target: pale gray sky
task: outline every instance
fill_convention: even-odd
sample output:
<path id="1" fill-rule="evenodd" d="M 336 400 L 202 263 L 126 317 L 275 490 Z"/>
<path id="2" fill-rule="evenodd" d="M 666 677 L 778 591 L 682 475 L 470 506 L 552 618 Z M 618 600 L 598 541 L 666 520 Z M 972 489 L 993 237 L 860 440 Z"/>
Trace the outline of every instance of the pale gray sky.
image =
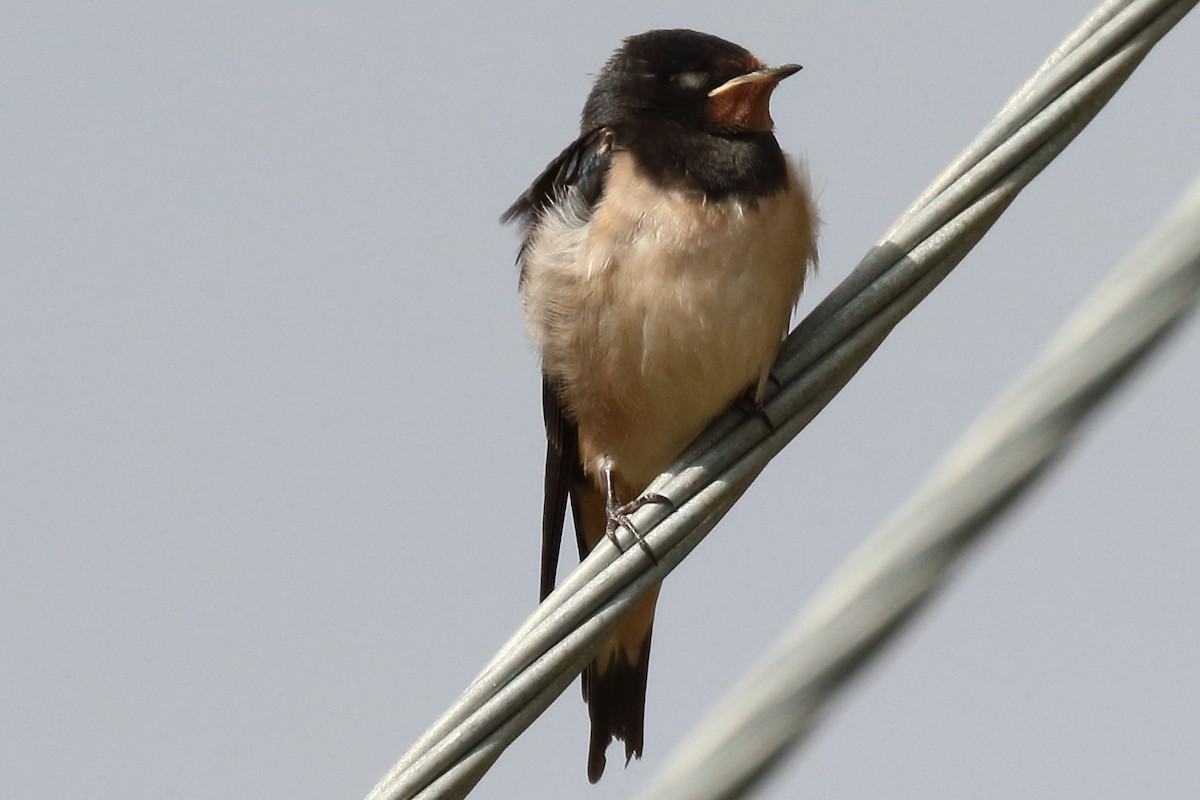
<path id="1" fill-rule="evenodd" d="M 693 27 L 733 39 L 766 60 L 806 65 L 777 92 L 772 110 L 784 148 L 808 159 L 824 217 L 821 272 L 802 301 L 804 311 L 830 289 L 1090 8 L 1092 1 L 980 3 L 556 3 L 512 5 L 368 3 L 5 3 L 0 16 L 0 785 L 8 798 L 359 798 L 478 672 L 536 602 L 543 446 L 537 362 L 523 330 L 515 288 L 517 235 L 496 217 L 573 135 L 590 78 L 623 36 L 656 27 Z M 856 686 L 805 752 L 768 788 L 767 797 L 1192 797 L 1200 780 L 1200 627 L 1197 623 L 1200 327 L 1193 324 L 1098 419 L 1081 446 L 1007 523 L 899 646 Z M 946 447 L 1033 356 L 1063 318 L 1155 222 L 1200 168 L 1200 19 L 1194 13 L 1163 41 L 1095 123 L 1029 188 L 966 261 L 905 323 L 664 587 L 646 704 L 646 759 L 585 784 L 586 713 L 575 685 L 507 752 L 477 790 L 478 798 L 629 797 L 697 719 L 778 633 L 829 572 L 909 493 Z"/>

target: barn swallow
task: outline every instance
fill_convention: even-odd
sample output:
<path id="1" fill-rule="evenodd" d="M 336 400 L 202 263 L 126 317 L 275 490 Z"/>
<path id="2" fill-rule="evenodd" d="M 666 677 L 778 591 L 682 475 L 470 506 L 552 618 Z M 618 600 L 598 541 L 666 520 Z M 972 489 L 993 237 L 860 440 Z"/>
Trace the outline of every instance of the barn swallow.
<path id="1" fill-rule="evenodd" d="M 817 217 L 806 173 L 782 151 L 773 133 L 768 101 L 778 83 L 801 69 L 797 64 L 769 67 L 740 46 L 714 36 L 687 30 L 656 30 L 627 38 L 601 70 L 584 104 L 579 137 L 552 161 L 501 218 L 523 224 L 519 283 L 527 326 L 541 357 L 544 417 L 547 439 L 540 593 L 543 600 L 553 588 L 566 509 L 570 505 L 581 560 L 605 537 L 618 544 L 617 528 L 625 527 L 645 547 L 627 517 L 636 506 L 664 499 L 642 493 L 712 419 L 743 396 L 761 404 L 769 375 L 808 272 L 815 265 Z M 626 762 L 642 753 L 648 658 L 658 586 L 638 602 L 581 675 L 591 725 L 587 775 L 594 784 L 604 772 L 606 748 L 614 738 L 625 741 Z"/>

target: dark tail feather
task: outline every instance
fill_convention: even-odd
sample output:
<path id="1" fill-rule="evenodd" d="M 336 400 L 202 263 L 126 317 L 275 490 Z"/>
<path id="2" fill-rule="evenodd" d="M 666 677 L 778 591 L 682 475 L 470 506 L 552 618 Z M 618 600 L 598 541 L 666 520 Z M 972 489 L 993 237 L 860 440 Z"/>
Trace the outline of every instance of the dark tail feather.
<path id="1" fill-rule="evenodd" d="M 593 660 L 582 673 L 582 690 L 584 699 L 588 705 L 591 728 L 588 763 L 588 778 L 593 785 L 601 778 L 606 764 L 605 751 L 614 738 L 625 742 L 626 766 L 633 757 L 642 757 L 644 730 L 644 715 L 651 636 L 648 629 L 635 659 L 630 661 L 628 653 L 619 646 Z"/>

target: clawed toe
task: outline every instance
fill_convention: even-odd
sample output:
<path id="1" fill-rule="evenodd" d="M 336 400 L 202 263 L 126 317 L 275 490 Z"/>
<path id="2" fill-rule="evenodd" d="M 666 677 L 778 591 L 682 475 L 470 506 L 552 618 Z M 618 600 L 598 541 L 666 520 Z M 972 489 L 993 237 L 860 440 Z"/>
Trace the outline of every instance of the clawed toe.
<path id="1" fill-rule="evenodd" d="M 772 435 L 777 431 L 777 426 L 766 410 L 765 403 L 757 397 L 754 391 L 754 387 L 751 387 L 734 402 L 735 407 L 748 417 L 756 417 L 765 423 Z M 778 381 L 771 380 L 778 385 Z"/>
<path id="2" fill-rule="evenodd" d="M 645 539 L 633 524 L 630 515 L 648 504 L 664 504 L 675 510 L 675 504 L 666 496 L 656 493 L 646 493 L 633 500 L 623 504 L 618 502 L 612 480 L 611 469 L 605 469 L 606 489 L 606 526 L 605 535 L 619 551 L 625 552 L 617 536 L 617 528 L 626 528 L 641 548 L 654 564 L 658 564 L 658 558 Z"/>

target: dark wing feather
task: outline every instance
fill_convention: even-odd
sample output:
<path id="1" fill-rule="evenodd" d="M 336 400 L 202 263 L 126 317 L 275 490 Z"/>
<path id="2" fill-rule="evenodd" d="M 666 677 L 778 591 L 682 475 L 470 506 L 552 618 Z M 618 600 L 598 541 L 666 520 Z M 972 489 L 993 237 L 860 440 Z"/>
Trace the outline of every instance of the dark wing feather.
<path id="1" fill-rule="evenodd" d="M 568 497 L 575 482 L 583 477 L 578 452 L 578 436 L 576 426 L 565 413 L 555 387 L 543 374 L 543 409 L 547 440 L 545 472 L 540 585 L 539 600 L 544 600 L 554 588 Z M 573 504 L 574 522 L 577 532 L 579 528 L 578 511 Z"/>
<path id="2" fill-rule="evenodd" d="M 557 202 L 572 202 L 580 205 L 575 210 L 581 218 L 588 218 L 603 193 L 604 179 L 611 161 L 613 149 L 613 134 L 608 128 L 598 128 L 582 135 L 555 158 L 502 216 L 502 222 L 518 221 L 525 227 L 525 237 L 518 255 L 522 283 L 526 275 L 525 262 L 532 237 L 542 216 Z M 575 423 L 570 418 L 551 379 L 543 374 L 543 409 L 547 441 L 542 536 L 542 558 L 540 580 L 540 598 L 544 599 L 554 588 L 567 502 L 574 484 L 584 479 L 578 453 L 578 435 Z M 578 510 L 573 502 L 572 507 L 576 530 L 579 531 Z"/>
<path id="3" fill-rule="evenodd" d="M 524 226 L 526 234 L 516 260 L 522 265 L 521 280 L 525 277 L 524 262 L 532 236 L 541 218 L 554 203 L 567 199 L 582 206 L 577 209 L 584 218 L 589 217 L 603 193 L 604 179 L 611 161 L 613 150 L 613 132 L 607 128 L 598 128 L 582 135 L 550 162 L 529 187 L 501 216 L 501 223 L 518 221 Z"/>

